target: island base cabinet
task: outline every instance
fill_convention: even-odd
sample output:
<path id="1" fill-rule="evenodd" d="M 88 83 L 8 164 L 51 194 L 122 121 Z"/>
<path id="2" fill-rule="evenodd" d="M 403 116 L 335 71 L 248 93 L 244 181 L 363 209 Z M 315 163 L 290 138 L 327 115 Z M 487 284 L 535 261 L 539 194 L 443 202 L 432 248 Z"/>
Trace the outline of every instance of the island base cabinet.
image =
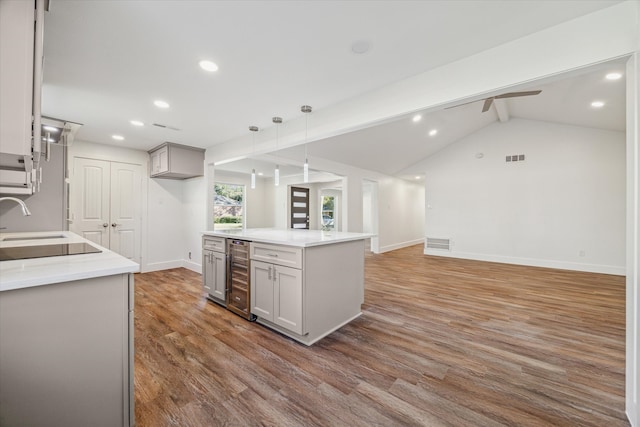
<path id="1" fill-rule="evenodd" d="M 300 335 L 304 335 L 303 322 L 303 287 L 301 270 L 253 260 L 251 270 L 251 281 L 252 285 L 251 298 L 251 312 L 260 318 Z"/>
<path id="2" fill-rule="evenodd" d="M 226 305 L 225 301 L 226 297 L 226 258 L 224 253 L 217 252 L 209 250 L 203 250 L 203 284 L 204 290 L 211 299 L 223 305 Z"/>
<path id="3" fill-rule="evenodd" d="M 123 274 L 19 289 L 0 292 L 0 425 L 5 426 L 134 426 L 133 406 L 133 275 Z"/>

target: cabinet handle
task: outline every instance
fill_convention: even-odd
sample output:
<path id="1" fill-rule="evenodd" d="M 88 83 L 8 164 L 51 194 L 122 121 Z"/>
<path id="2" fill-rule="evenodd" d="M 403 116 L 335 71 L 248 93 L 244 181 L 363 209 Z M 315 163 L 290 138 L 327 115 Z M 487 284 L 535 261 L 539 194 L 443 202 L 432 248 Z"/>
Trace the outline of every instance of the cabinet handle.
<path id="1" fill-rule="evenodd" d="M 272 280 L 272 273 L 271 275 L 272 266 L 269 266 L 268 271 L 268 280 Z"/>
<path id="2" fill-rule="evenodd" d="M 278 254 L 268 253 L 267 256 L 274 257 L 278 257 Z"/>

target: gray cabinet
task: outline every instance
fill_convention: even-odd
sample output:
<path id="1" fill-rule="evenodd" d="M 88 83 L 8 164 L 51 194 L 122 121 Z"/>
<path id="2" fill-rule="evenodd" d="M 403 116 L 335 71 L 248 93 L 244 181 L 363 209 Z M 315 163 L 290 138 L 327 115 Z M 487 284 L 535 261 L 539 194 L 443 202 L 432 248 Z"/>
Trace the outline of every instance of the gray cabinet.
<path id="1" fill-rule="evenodd" d="M 204 175 L 204 149 L 167 142 L 156 147 L 149 151 L 150 159 L 150 176 L 155 178 L 178 179 L 185 179 Z"/>
<path id="2" fill-rule="evenodd" d="M 226 305 L 226 265 L 225 244 L 225 239 L 205 236 L 203 238 L 203 288 L 208 297 L 214 301 L 222 305 Z"/>
<path id="3" fill-rule="evenodd" d="M 134 426 L 133 351 L 133 274 L 115 275 L 12 290 L 0 292 L 0 376 L 2 383 L 0 390 L 0 425 L 67 426 Z"/>
<path id="4" fill-rule="evenodd" d="M 263 320 L 267 321 L 300 335 L 304 335 L 303 313 L 302 249 L 298 248 L 257 243 L 252 243 L 251 250 L 251 312 Z M 260 261 L 269 259 L 271 262 Z"/>
<path id="5" fill-rule="evenodd" d="M 0 194 L 32 194 L 40 177 L 35 175 L 40 158 L 41 145 L 40 134 L 40 107 L 42 68 L 44 1 L 12 1 L 2 0 L 0 4 L 0 76 L 0 174 Z M 38 13 L 35 13 L 34 3 L 37 7 Z"/>

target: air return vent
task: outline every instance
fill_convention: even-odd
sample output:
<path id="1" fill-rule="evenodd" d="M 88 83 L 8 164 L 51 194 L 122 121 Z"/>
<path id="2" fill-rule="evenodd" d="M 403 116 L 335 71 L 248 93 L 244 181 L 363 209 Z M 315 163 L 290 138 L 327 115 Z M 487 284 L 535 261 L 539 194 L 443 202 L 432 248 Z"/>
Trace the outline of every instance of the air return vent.
<path id="1" fill-rule="evenodd" d="M 427 249 L 433 249 L 450 251 L 450 239 L 438 238 L 427 237 L 426 240 L 426 245 Z"/>
<path id="2" fill-rule="evenodd" d="M 167 125 L 157 123 L 153 123 L 152 125 L 161 128 L 168 129 L 176 131 L 180 131 L 180 129 L 178 128 Z"/>

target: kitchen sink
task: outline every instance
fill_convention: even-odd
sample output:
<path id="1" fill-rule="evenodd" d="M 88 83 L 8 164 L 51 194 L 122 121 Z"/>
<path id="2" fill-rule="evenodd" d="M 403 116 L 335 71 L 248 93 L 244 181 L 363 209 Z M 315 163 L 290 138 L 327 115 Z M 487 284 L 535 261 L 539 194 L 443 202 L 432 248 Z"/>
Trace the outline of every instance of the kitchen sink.
<path id="1" fill-rule="evenodd" d="M 6 241 L 4 242 L 13 241 L 17 241 L 36 240 L 51 239 L 64 238 L 67 236 L 61 235 L 43 235 L 39 236 L 35 235 L 37 236 L 23 237 L 25 236 L 19 237 L 13 237 L 1 238 L 0 241 Z"/>

